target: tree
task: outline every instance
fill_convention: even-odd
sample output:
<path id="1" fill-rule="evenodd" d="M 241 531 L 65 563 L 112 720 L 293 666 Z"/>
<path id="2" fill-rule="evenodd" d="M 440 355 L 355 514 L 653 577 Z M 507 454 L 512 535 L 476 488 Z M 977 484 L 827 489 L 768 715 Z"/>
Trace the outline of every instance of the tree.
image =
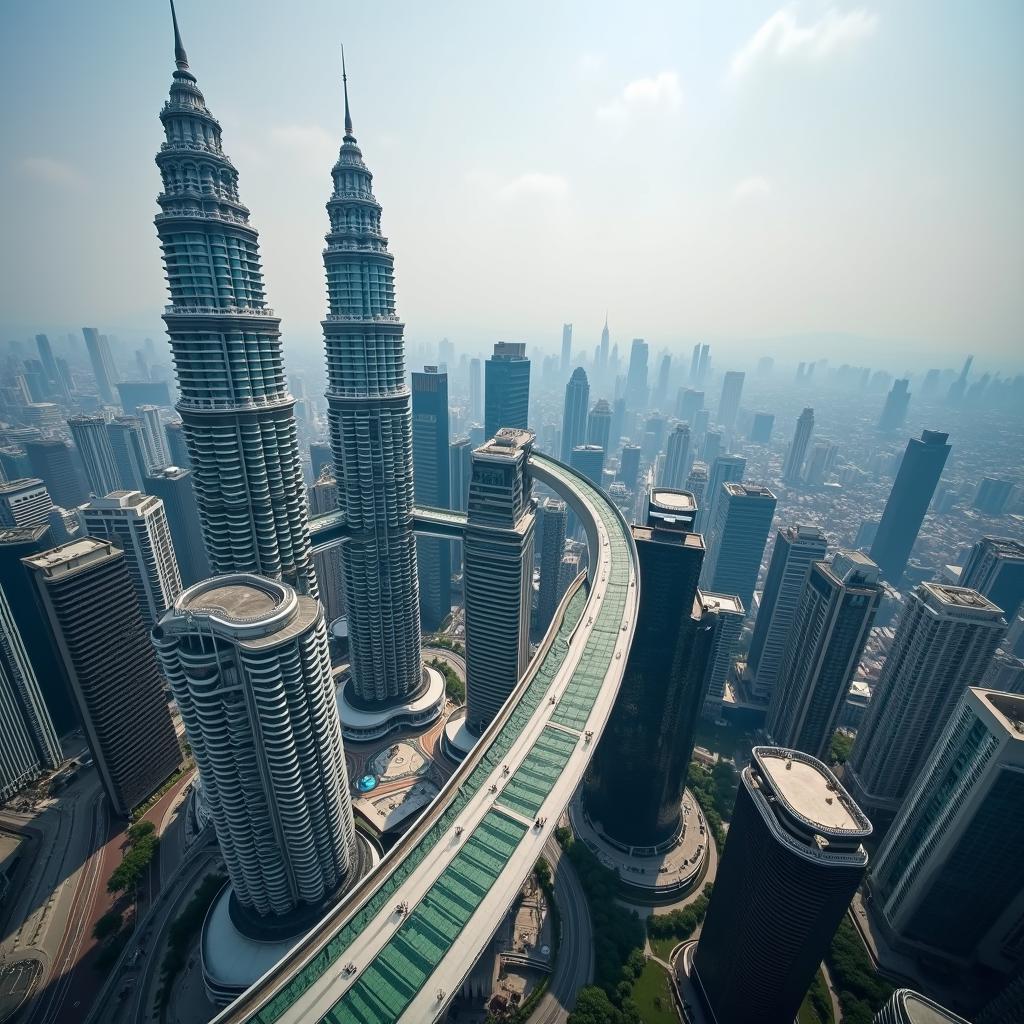
<path id="1" fill-rule="evenodd" d="M 127 834 L 130 844 L 135 845 L 140 840 L 155 833 L 156 827 L 152 821 L 146 820 L 142 820 L 129 827 Z"/>
<path id="2" fill-rule="evenodd" d="M 568 1018 L 568 1024 L 620 1024 L 622 1018 L 621 1014 L 613 1005 L 604 990 L 596 986 L 586 986 L 579 991 L 574 1009 Z"/>
<path id="3" fill-rule="evenodd" d="M 123 923 L 123 914 L 119 911 L 111 910 L 100 917 L 95 923 L 93 931 L 93 937 L 101 941 L 119 932 Z"/>
<path id="4" fill-rule="evenodd" d="M 845 764 L 849 757 L 855 738 L 842 731 L 836 731 L 832 739 L 830 749 L 830 757 L 833 762 L 839 764 Z"/>

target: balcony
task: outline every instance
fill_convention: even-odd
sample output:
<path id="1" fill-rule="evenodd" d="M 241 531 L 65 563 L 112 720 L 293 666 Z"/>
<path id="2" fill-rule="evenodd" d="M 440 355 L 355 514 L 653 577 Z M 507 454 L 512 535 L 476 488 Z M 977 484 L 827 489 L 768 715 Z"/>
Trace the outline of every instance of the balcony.
<path id="1" fill-rule="evenodd" d="M 275 314 L 273 309 L 269 307 L 239 307 L 189 306 L 167 305 L 165 309 L 165 315 L 190 315 L 243 317 L 264 318 L 274 318 Z"/>

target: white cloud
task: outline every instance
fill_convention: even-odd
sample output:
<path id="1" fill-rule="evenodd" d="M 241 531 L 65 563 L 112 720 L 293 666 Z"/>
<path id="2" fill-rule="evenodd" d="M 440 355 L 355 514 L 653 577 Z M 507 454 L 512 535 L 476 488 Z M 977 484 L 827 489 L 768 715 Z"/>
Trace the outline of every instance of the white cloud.
<path id="1" fill-rule="evenodd" d="M 776 11 L 733 56 L 730 65 L 730 76 L 735 79 L 742 78 L 760 65 L 771 62 L 800 61 L 813 64 L 821 62 L 832 56 L 849 50 L 874 34 L 878 25 L 878 16 L 862 7 L 842 14 L 834 8 L 829 8 L 818 20 L 800 24 L 793 7 L 789 6 Z"/>
<path id="2" fill-rule="evenodd" d="M 642 111 L 673 112 L 681 106 L 683 98 L 682 91 L 677 73 L 673 71 L 664 71 L 654 76 L 635 80 L 627 84 L 620 95 L 598 109 L 597 116 L 607 120 L 624 120 L 632 113 Z"/>
<path id="3" fill-rule="evenodd" d="M 69 163 L 48 157 L 27 157 L 20 161 L 21 170 L 32 179 L 62 188 L 78 190 L 84 187 L 84 179 L 78 170 Z"/>
<path id="4" fill-rule="evenodd" d="M 752 176 L 743 179 L 736 184 L 732 193 L 734 201 L 741 202 L 748 200 L 755 200 L 769 196 L 773 190 L 771 182 L 766 178 L 759 176 Z"/>
<path id="5" fill-rule="evenodd" d="M 589 52 L 581 55 L 577 58 L 576 65 L 576 73 L 579 78 L 590 78 L 596 75 L 604 69 L 606 65 L 606 59 L 603 54 L 594 52 Z"/>
<path id="6" fill-rule="evenodd" d="M 319 177 L 323 177 L 329 174 L 331 168 L 337 160 L 341 141 L 341 131 L 333 135 L 318 124 L 286 124 L 272 127 L 270 131 L 270 139 L 276 148 L 285 149 L 285 158 L 294 161 L 304 169 Z"/>
<path id="7" fill-rule="evenodd" d="M 499 186 L 496 193 L 502 199 L 511 200 L 526 196 L 538 196 L 556 198 L 560 198 L 566 195 L 568 191 L 568 182 L 560 175 L 537 172 L 527 172 Z"/>

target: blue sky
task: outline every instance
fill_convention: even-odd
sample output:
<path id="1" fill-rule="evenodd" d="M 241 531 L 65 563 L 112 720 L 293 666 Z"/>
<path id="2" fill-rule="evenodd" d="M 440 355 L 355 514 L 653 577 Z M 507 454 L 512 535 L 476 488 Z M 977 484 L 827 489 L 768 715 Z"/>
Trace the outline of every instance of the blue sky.
<path id="1" fill-rule="evenodd" d="M 954 363 L 969 349 L 984 363 L 1013 367 L 1024 361 L 1024 61 L 1024 5 L 1017 2 L 852 4 L 804 3 L 358 3 L 180 0 L 178 14 L 191 64 L 241 175 L 240 188 L 261 235 L 269 297 L 291 342 L 316 344 L 325 304 L 321 258 L 329 175 L 341 135 L 340 42 L 346 44 L 355 128 L 384 208 L 384 226 L 397 260 L 399 309 L 414 340 L 446 336 L 472 347 L 508 337 L 555 347 L 563 320 L 574 321 L 580 343 L 596 342 L 606 307 L 617 341 L 643 335 L 656 347 L 707 338 L 742 351 L 758 338 L 841 333 L 863 337 L 864 359 Z M 0 168 L 5 269 L 0 278 L 0 329 L 7 338 L 95 323 L 118 333 L 160 335 L 164 286 L 152 220 L 159 183 L 153 156 L 162 138 L 158 115 L 173 69 L 169 13 L 161 0 L 6 0 L 0 5 L 6 126 Z M 832 362 L 859 358 L 833 343 Z"/>

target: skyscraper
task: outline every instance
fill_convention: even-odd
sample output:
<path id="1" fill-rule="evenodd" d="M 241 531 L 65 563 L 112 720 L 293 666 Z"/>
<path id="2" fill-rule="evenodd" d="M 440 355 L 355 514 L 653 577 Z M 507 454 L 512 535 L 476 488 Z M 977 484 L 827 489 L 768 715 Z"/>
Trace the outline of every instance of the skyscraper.
<path id="1" fill-rule="evenodd" d="M 21 478 L 0 483 L 0 529 L 37 526 L 47 524 L 53 502 L 42 480 L 35 478 Z"/>
<path id="2" fill-rule="evenodd" d="M 469 361 L 469 394 L 470 398 L 469 417 L 473 423 L 479 423 L 483 420 L 484 412 L 482 374 L 481 361 L 477 356 Z"/>
<path id="3" fill-rule="evenodd" d="M 692 465 L 684 489 L 693 495 L 695 502 L 699 510 L 704 499 L 707 489 L 708 478 L 707 467 L 703 462 L 695 461 Z"/>
<path id="4" fill-rule="evenodd" d="M 26 440 L 24 445 L 34 476 L 42 479 L 54 504 L 67 508 L 73 508 L 88 498 L 87 491 L 72 457 L 72 449 L 66 440 L 54 439 Z"/>
<path id="5" fill-rule="evenodd" d="M 671 356 L 665 352 L 659 362 L 656 384 L 652 398 L 654 408 L 667 411 L 666 407 L 671 371 Z"/>
<path id="6" fill-rule="evenodd" d="M 873 1018 L 872 1024 L 970 1024 L 965 1019 L 941 1006 L 932 1000 L 910 989 L 902 988 L 895 991 L 886 1003 Z"/>
<path id="7" fill-rule="evenodd" d="M 873 812 L 893 816 L 917 777 L 930 746 L 944 726 L 966 687 L 980 680 L 1007 627 L 1000 609 L 973 590 L 924 582 L 907 597 L 890 650 L 846 769 L 846 779 L 859 802 Z"/>
<path id="8" fill-rule="evenodd" d="M 293 407 L 285 376 L 278 318 L 266 304 L 257 233 L 239 196 L 237 171 L 223 150 L 220 124 L 209 111 L 189 65 L 175 22 L 175 65 L 168 99 L 160 113 L 166 139 L 155 158 L 163 183 L 156 220 L 171 300 L 164 313 L 179 389 L 178 412 L 182 419 L 207 554 L 214 572 L 253 571 L 315 593 L 302 472 Z M 146 464 L 138 481 L 122 481 L 123 488 L 143 490 Z"/>
<path id="9" fill-rule="evenodd" d="M 775 418 L 773 414 L 762 412 L 756 412 L 753 417 L 749 434 L 750 443 L 765 445 L 770 443 Z"/>
<path id="10" fill-rule="evenodd" d="M 962 402 L 967 386 L 967 379 L 974 359 L 974 355 L 968 355 L 964 363 L 959 377 L 950 386 L 947 395 L 947 403 L 951 405 L 958 405 Z"/>
<path id="11" fill-rule="evenodd" d="M 870 874 L 873 911 L 891 943 L 900 950 L 944 962 L 953 969 L 979 965 L 1006 974 L 1021 965 L 1021 923 L 1024 919 L 1024 732 L 1024 697 L 971 687 L 961 692 L 946 724 L 926 750 L 926 759 L 918 778 L 880 848 Z"/>
<path id="12" fill-rule="evenodd" d="M 328 627 L 337 619 L 345 614 L 343 555 L 341 545 L 334 545 L 320 551 L 315 551 L 313 557 L 320 598 Z M 333 512 L 338 508 L 338 489 L 332 465 L 328 463 L 322 467 L 318 477 L 308 490 L 308 501 L 311 517 Z"/>
<path id="13" fill-rule="evenodd" d="M 684 388 L 679 391 L 676 412 L 677 418 L 694 427 L 696 414 L 703 408 L 704 392 L 689 388 Z"/>
<path id="14" fill-rule="evenodd" d="M 472 446 L 468 437 L 462 437 L 450 442 L 449 449 L 450 509 L 466 512 L 468 506 L 468 498 L 471 469 Z M 452 545 L 452 571 L 457 574 L 462 572 L 463 562 L 463 541 L 454 541 Z"/>
<path id="15" fill-rule="evenodd" d="M 515 687 L 529 662 L 529 628 L 532 593 L 533 545 L 535 510 L 528 461 L 534 442 L 533 432 L 503 428 L 496 436 L 473 452 L 467 526 L 464 543 L 464 573 L 467 686 L 467 727 L 473 735 L 480 736 Z"/>
<path id="16" fill-rule="evenodd" d="M 77 415 L 69 418 L 67 422 L 73 439 L 85 468 L 87 479 L 91 493 L 98 496 L 102 496 L 120 488 L 120 481 L 104 417 L 96 415 Z"/>
<path id="17" fill-rule="evenodd" d="M 484 420 L 485 438 L 493 437 L 503 427 L 526 430 L 528 420 L 530 381 L 530 362 L 525 353 L 525 343 L 497 342 L 494 346 L 493 355 L 485 361 L 485 405 Z"/>
<path id="18" fill-rule="evenodd" d="M 783 481 L 792 486 L 798 486 L 802 481 L 802 473 L 814 425 L 814 414 L 812 408 L 804 408 L 797 421 L 793 439 L 788 450 L 784 461 L 782 473 Z"/>
<path id="19" fill-rule="evenodd" d="M 829 441 L 823 440 L 815 442 L 805 465 L 804 480 L 808 487 L 821 487 L 831 472 L 836 459 L 837 447 Z"/>
<path id="20" fill-rule="evenodd" d="M 985 477 L 979 482 L 972 500 L 972 507 L 986 514 L 996 516 L 1003 514 L 1014 490 L 1015 484 L 1013 480 Z"/>
<path id="21" fill-rule="evenodd" d="M 137 414 L 142 422 L 144 439 L 146 444 L 147 452 L 148 469 L 162 468 L 170 464 L 169 454 L 166 445 L 164 432 L 158 406 L 145 404 L 138 407 Z"/>
<path id="22" fill-rule="evenodd" d="M 626 404 L 629 411 L 635 413 L 642 412 L 647 408 L 648 400 L 648 357 L 649 351 L 647 342 L 640 338 L 635 338 L 632 342 L 626 380 Z"/>
<path id="23" fill-rule="evenodd" d="M 984 537 L 974 545 L 964 565 L 958 582 L 960 586 L 975 589 L 1001 609 L 1008 622 L 1013 622 L 1024 601 L 1024 543 L 1013 539 Z"/>
<path id="24" fill-rule="evenodd" d="M 202 536 L 197 506 L 193 490 L 191 471 L 175 466 L 153 471 L 146 479 L 146 492 L 160 499 L 163 504 L 183 587 L 188 587 L 212 575 Z"/>
<path id="25" fill-rule="evenodd" d="M 871 824 L 827 766 L 803 752 L 774 747 L 754 747 L 752 763 L 743 770 L 728 835 L 701 935 L 693 956 L 693 976 L 717 1024 L 749 1024 L 753 1008 L 759 1021 L 792 1022 L 867 867 L 868 857 L 862 843 L 872 832 Z"/>
<path id="26" fill-rule="evenodd" d="M 145 626 L 150 629 L 181 592 L 182 586 L 168 521 L 160 498 L 135 491 L 116 491 L 107 496 L 95 498 L 79 511 L 83 534 L 111 542 L 124 552 L 126 566 L 134 586 Z"/>
<path id="27" fill-rule="evenodd" d="M 372 178 L 353 133 L 345 79 L 345 135 L 332 173 L 333 191 L 327 205 L 330 223 L 324 255 L 330 308 L 323 324 L 328 368 L 328 416 L 341 508 L 347 518 L 348 536 L 343 560 L 352 665 L 351 699 L 375 707 L 403 704 L 426 687 L 422 665 L 415 541 L 412 529 L 413 477 L 410 397 L 404 374 L 403 325 L 396 313 L 393 272 L 394 258 L 381 231 L 381 208 L 372 191 Z"/>
<path id="28" fill-rule="evenodd" d="M 734 428 L 737 415 L 739 410 L 743 386 L 745 378 L 745 373 L 740 371 L 727 371 L 724 375 L 720 400 L 717 415 L 717 423 L 730 431 Z"/>
<path id="29" fill-rule="evenodd" d="M 910 397 L 909 388 L 909 379 L 898 379 L 894 381 L 891 391 L 888 394 L 878 424 L 878 429 L 883 432 L 895 431 L 903 426 L 909 406 Z"/>
<path id="30" fill-rule="evenodd" d="M 669 436 L 666 455 L 661 471 L 660 484 L 668 488 L 680 489 L 684 486 L 688 470 L 688 462 L 690 439 L 690 430 L 686 424 L 677 424 Z"/>
<path id="31" fill-rule="evenodd" d="M 560 368 L 563 375 L 567 373 L 571 364 L 572 356 L 572 337 L 573 325 L 570 323 L 565 323 L 562 328 L 561 355 L 561 364 Z"/>
<path id="32" fill-rule="evenodd" d="M 422 373 L 412 372 L 412 429 L 415 499 L 418 504 L 442 508 L 449 507 L 451 496 L 449 456 L 448 375 L 428 365 Z M 422 627 L 429 632 L 435 632 L 451 612 L 451 546 L 449 541 L 439 538 L 421 537 L 416 540 L 419 586 L 419 603 Z"/>
<path id="33" fill-rule="evenodd" d="M 878 568 L 861 552 L 839 550 L 829 562 L 815 560 L 805 580 L 796 612 L 791 622 L 766 722 L 767 733 L 780 745 L 798 749 L 820 758 L 828 758 L 831 741 L 872 625 L 881 597 Z"/>
<path id="34" fill-rule="evenodd" d="M 710 532 L 708 552 L 702 575 L 702 584 L 707 590 L 739 596 L 745 608 L 750 608 L 763 553 L 772 522 L 777 501 L 776 496 L 765 486 L 726 482 L 716 508 L 716 518 Z"/>
<path id="35" fill-rule="evenodd" d="M 147 446 L 141 421 L 136 417 L 115 417 L 106 427 L 119 483 L 119 490 L 143 490 L 145 478 L 149 471 Z"/>
<path id="36" fill-rule="evenodd" d="M 109 542 L 84 538 L 25 559 L 37 597 L 44 612 L 100 778 L 115 814 L 126 816 L 180 766 L 181 754 L 163 692 L 163 684 L 123 553 Z"/>
<path id="37" fill-rule="evenodd" d="M 571 453 L 569 463 L 571 467 L 586 477 L 599 488 L 602 486 L 602 476 L 605 453 L 599 446 L 595 445 L 582 444 L 574 447 Z"/>
<path id="38" fill-rule="evenodd" d="M 162 668 L 175 696 L 201 774 L 219 844 L 244 920 L 286 915 L 302 907 L 318 907 L 345 882 L 355 854 L 355 832 L 323 613 L 318 602 L 279 582 L 247 574 L 234 574 L 200 583 L 182 593 L 152 633 Z M 240 686 L 249 699 L 237 699 Z"/>
<path id="39" fill-rule="evenodd" d="M 622 449 L 617 479 L 624 483 L 631 491 L 635 491 L 637 487 L 640 462 L 641 449 L 639 445 L 625 444 Z"/>
<path id="40" fill-rule="evenodd" d="M 57 385 L 57 391 L 61 390 L 62 383 L 58 368 L 52 352 L 52 347 L 46 334 L 36 334 L 35 339 L 40 360 L 47 380 L 51 385 Z"/>
<path id="41" fill-rule="evenodd" d="M 770 698 L 775 687 L 783 655 L 810 566 L 814 562 L 825 558 L 827 542 L 824 532 L 816 526 L 798 524 L 794 526 L 779 528 L 776 532 L 774 545 L 752 634 L 746 669 L 753 682 L 753 691 L 761 700 Z"/>
<path id="42" fill-rule="evenodd" d="M 722 487 L 725 483 L 742 481 L 746 466 L 746 460 L 743 456 L 726 454 L 713 457 L 708 473 L 708 484 L 704 494 L 704 504 L 697 517 L 697 529 L 707 534 L 711 531 L 716 518 L 718 506 L 723 496 Z M 710 542 L 708 548 L 710 553 Z"/>
<path id="43" fill-rule="evenodd" d="M 691 530 L 693 509 L 689 494 L 654 490 L 646 524 L 631 527 L 639 558 L 640 598 L 634 640 L 614 708 L 590 766 L 584 796 L 587 812 L 617 841 L 628 846 L 657 846 L 673 841 L 681 826 L 681 803 L 694 740 L 694 732 L 704 699 L 703 685 L 711 631 L 703 624 L 697 584 L 704 552 L 702 538 Z M 674 522 L 656 513 L 667 506 L 681 514 Z"/>
<path id="44" fill-rule="evenodd" d="M 746 613 L 744 606 L 736 595 L 719 594 L 708 591 L 699 591 L 698 596 L 701 603 L 703 622 L 711 627 L 712 637 L 702 689 L 704 693 L 702 716 L 714 720 L 719 717 L 726 684 Z"/>
<path id="45" fill-rule="evenodd" d="M 602 373 L 607 369 L 608 364 L 610 336 L 607 312 L 606 317 L 601 334 L 599 347 L 598 366 Z"/>
<path id="46" fill-rule="evenodd" d="M 586 439 L 586 443 L 596 445 L 603 449 L 607 458 L 610 453 L 612 411 L 606 399 L 599 399 L 594 405 L 589 414 Z"/>
<path id="47" fill-rule="evenodd" d="M 540 557 L 539 561 L 540 577 L 536 610 L 531 623 L 534 636 L 541 637 L 551 622 L 561 596 L 559 584 L 566 535 L 568 514 L 565 502 L 552 498 L 547 498 L 539 506 L 537 518 L 537 531 L 539 535 Z"/>
<path id="48" fill-rule="evenodd" d="M 572 451 L 576 446 L 587 443 L 587 420 L 590 388 L 585 370 L 579 366 L 573 372 L 566 386 L 562 424 L 561 443 L 561 462 L 569 464 Z"/>
<path id="49" fill-rule="evenodd" d="M 191 469 L 191 459 L 188 453 L 187 445 L 184 434 L 183 425 L 179 419 L 164 424 L 164 432 L 171 466 L 186 469 Z"/>
<path id="50" fill-rule="evenodd" d="M 323 441 L 314 441 L 309 445 L 312 478 L 314 482 L 320 478 L 323 468 L 327 466 L 331 467 L 332 477 L 334 474 L 334 463 L 333 450 L 329 442 Z"/>
<path id="51" fill-rule="evenodd" d="M 951 448 L 948 442 L 948 434 L 925 430 L 919 439 L 910 440 L 886 504 L 870 553 L 886 579 L 896 584 L 902 576 Z"/>
<path id="52" fill-rule="evenodd" d="M 115 404 L 114 386 L 117 382 L 118 376 L 113 361 L 107 337 L 99 334 L 97 328 L 83 327 L 82 331 L 99 396 L 102 402 L 109 405 Z"/>
<path id="53" fill-rule="evenodd" d="M 63 758 L 57 734 L 41 693 L 34 669 L 29 659 L 3 589 L 0 586 L 0 800 L 6 800 L 46 768 L 58 768 Z"/>

